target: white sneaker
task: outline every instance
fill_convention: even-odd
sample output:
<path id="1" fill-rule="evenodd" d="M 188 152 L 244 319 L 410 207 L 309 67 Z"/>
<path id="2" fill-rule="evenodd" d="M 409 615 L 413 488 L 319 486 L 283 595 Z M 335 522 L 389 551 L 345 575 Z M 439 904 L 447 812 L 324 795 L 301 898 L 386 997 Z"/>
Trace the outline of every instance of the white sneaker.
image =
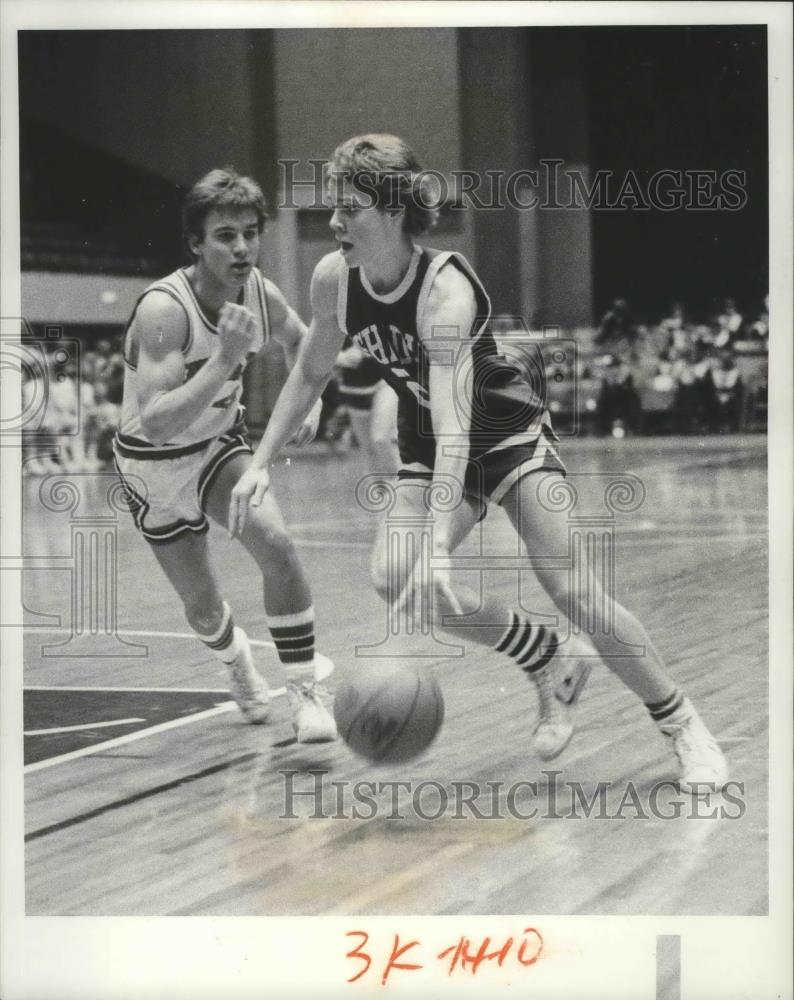
<path id="1" fill-rule="evenodd" d="M 556 698 L 554 683 L 555 679 L 552 663 L 529 675 L 537 690 L 539 719 L 533 734 L 532 746 L 536 754 L 543 760 L 550 760 L 559 756 L 571 740 L 574 729 L 571 707 Z"/>
<path id="2" fill-rule="evenodd" d="M 715 740 L 690 703 L 685 700 L 684 709 L 688 708 L 691 714 L 682 720 L 662 723 L 659 728 L 666 738 L 671 742 L 673 751 L 678 759 L 681 770 L 679 784 L 680 790 L 697 795 L 721 790 L 728 780 L 729 772 L 727 761 Z"/>
<path id="3" fill-rule="evenodd" d="M 323 702 L 323 697 L 328 697 L 327 692 L 315 682 L 288 683 L 286 689 L 293 717 L 293 726 L 298 743 L 330 742 L 337 738 L 337 729 L 334 718 Z"/>
<path id="4" fill-rule="evenodd" d="M 254 666 L 249 640 L 245 632 L 239 627 L 235 626 L 234 635 L 240 651 L 237 657 L 229 665 L 230 691 L 240 710 L 249 723 L 256 724 L 264 723 L 267 719 L 270 699 L 268 686 Z"/>

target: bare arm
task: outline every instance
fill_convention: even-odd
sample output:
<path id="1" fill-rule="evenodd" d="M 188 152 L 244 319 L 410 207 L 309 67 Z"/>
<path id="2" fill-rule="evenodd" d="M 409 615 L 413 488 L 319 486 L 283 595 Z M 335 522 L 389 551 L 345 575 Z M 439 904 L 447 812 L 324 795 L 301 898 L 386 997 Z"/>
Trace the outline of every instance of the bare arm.
<path id="1" fill-rule="evenodd" d="M 221 312 L 218 325 L 218 348 L 190 381 L 186 383 L 183 349 L 188 332 L 188 321 L 182 307 L 165 293 L 152 292 L 139 303 L 135 321 L 139 342 L 138 367 L 138 401 L 142 427 L 148 439 L 160 445 L 186 430 L 213 401 L 218 392 L 245 355 L 253 340 L 254 318 L 248 310 L 227 303 Z"/>
<path id="2" fill-rule="evenodd" d="M 325 257 L 318 265 L 312 278 L 311 295 L 313 317 L 288 378 L 280 394 L 264 435 L 253 457 L 252 469 L 263 469 L 271 462 L 290 439 L 321 395 L 331 374 L 344 337 L 337 323 L 338 266 L 345 267 L 344 262 Z"/>
<path id="3" fill-rule="evenodd" d="M 229 532 L 234 535 L 242 531 L 246 521 L 249 504 L 256 506 L 260 504 L 270 485 L 268 467 L 304 420 L 312 407 L 319 399 L 332 371 L 345 336 L 337 325 L 338 268 L 346 266 L 337 254 L 331 254 L 319 263 L 313 275 L 311 293 L 313 317 L 289 376 L 279 396 L 265 433 L 252 459 L 251 464 L 232 490 L 228 523 Z"/>
<path id="4" fill-rule="evenodd" d="M 469 369 L 471 354 L 471 333 L 477 314 L 476 300 L 470 284 L 456 269 L 449 267 L 440 271 L 432 287 L 422 319 L 419 333 L 430 361 L 429 378 L 430 407 L 437 446 L 433 480 L 444 493 L 452 487 L 455 500 L 462 502 L 470 443 L 471 405 L 464 387 L 465 374 Z M 455 501 L 436 511 L 433 538 L 434 550 L 443 555 L 450 551 Z"/>

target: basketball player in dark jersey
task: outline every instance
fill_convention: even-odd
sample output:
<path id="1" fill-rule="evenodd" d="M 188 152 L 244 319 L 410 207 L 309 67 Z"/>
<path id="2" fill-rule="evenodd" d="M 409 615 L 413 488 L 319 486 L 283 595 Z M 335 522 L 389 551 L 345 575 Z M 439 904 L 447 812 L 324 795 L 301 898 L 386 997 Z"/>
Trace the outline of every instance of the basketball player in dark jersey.
<path id="1" fill-rule="evenodd" d="M 591 638 L 609 667 L 642 701 L 679 760 L 681 788 L 694 792 L 724 785 L 728 775 L 726 759 L 692 705 L 671 678 L 639 621 L 603 591 L 592 572 L 586 586 L 572 587 L 580 572 L 563 573 L 531 555 L 568 552 L 567 516 L 538 500 L 540 485 L 548 497 L 564 487 L 564 469 L 544 401 L 518 370 L 501 357 L 486 325 L 490 304 L 481 283 L 463 257 L 418 246 L 413 237 L 427 230 L 435 218 L 416 157 L 400 139 L 386 134 L 354 137 L 337 148 L 330 163 L 329 188 L 336 205 L 330 224 L 339 249 L 320 260 L 312 279 L 313 318 L 306 341 L 248 471 L 233 489 L 228 524 L 233 533 L 243 526 L 249 504 L 257 505 L 269 489 L 268 467 L 323 390 L 346 334 L 380 366 L 383 376 L 399 395 L 399 446 L 403 465 L 390 520 L 395 524 L 402 515 L 429 516 L 433 497 L 446 494 L 432 509 L 432 569 L 427 580 L 419 565 L 403 566 L 386 552 L 384 527 L 373 555 L 373 580 L 380 595 L 401 607 L 429 606 L 437 621 L 454 635 L 492 647 L 514 661 L 536 685 L 539 709 L 533 749 L 545 760 L 563 751 L 573 732 L 570 709 L 557 685 L 554 662 L 571 655 L 569 645 L 555 628 L 529 621 L 525 614 L 451 584 L 452 553 L 473 528 L 488 502 L 500 503 L 529 552 L 528 564 L 562 613 L 589 622 L 608 609 L 614 633 L 646 654 L 613 656 L 612 636 L 601 626 Z M 585 673 L 570 674 L 579 687 Z"/>
<path id="2" fill-rule="evenodd" d="M 225 524 L 232 487 L 249 464 L 251 453 L 241 402 L 242 374 L 248 360 L 273 337 L 284 348 L 288 363 L 293 364 L 307 330 L 276 287 L 256 267 L 266 208 L 261 189 L 254 181 L 227 170 L 214 170 L 189 190 L 183 211 L 183 229 L 193 263 L 151 284 L 139 298 L 127 327 L 124 343 L 125 372 L 120 424 L 114 443 L 115 460 L 136 524 L 182 602 L 187 620 L 205 647 L 228 667 L 232 693 L 249 722 L 263 723 L 268 714 L 269 689 L 255 667 L 246 632 L 234 623 L 231 609 L 223 599 L 210 562 L 207 538 L 209 518 Z M 296 735 L 301 743 L 335 739 L 335 723 L 322 701 L 317 683 L 333 670 L 332 662 L 314 650 L 314 615 L 308 582 L 273 497 L 260 507 L 239 539 L 260 570 L 270 632 L 286 673 Z M 310 440 L 317 428 L 318 406 L 297 428 L 298 441 Z"/>

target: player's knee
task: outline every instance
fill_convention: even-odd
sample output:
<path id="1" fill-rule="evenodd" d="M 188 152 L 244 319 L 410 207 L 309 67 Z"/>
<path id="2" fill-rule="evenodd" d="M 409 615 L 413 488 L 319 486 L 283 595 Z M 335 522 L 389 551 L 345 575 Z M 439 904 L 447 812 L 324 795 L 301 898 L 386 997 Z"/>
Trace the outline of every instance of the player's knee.
<path id="1" fill-rule="evenodd" d="M 380 598 L 388 603 L 393 602 L 399 594 L 405 581 L 390 563 L 384 554 L 376 552 L 370 566 L 370 577 L 372 585 Z"/>

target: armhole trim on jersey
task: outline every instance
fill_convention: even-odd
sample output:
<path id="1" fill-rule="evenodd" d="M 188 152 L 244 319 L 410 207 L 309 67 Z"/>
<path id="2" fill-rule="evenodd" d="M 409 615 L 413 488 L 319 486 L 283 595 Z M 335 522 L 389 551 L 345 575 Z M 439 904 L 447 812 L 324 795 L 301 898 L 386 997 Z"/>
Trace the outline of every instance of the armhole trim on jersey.
<path id="1" fill-rule="evenodd" d="M 271 336 L 268 304 L 267 295 L 267 290 L 264 277 L 258 268 L 254 268 L 262 318 L 263 332 L 263 345 L 268 344 Z"/>
<path id="2" fill-rule="evenodd" d="M 192 326 L 188 309 L 176 290 L 166 282 L 160 281 L 146 288 L 136 301 L 123 335 L 123 359 L 133 370 L 137 370 L 137 366 L 132 364 L 128 356 L 128 335 L 133 324 L 141 301 L 151 292 L 163 292 L 175 301 L 182 309 L 185 315 L 187 326 L 185 341 L 181 349 L 183 354 L 187 354 L 192 342 Z"/>
<path id="3" fill-rule="evenodd" d="M 175 273 L 181 281 L 191 302 L 192 302 L 201 321 L 211 333 L 218 335 L 217 327 L 211 324 L 209 320 L 204 313 L 183 267 Z"/>
<path id="4" fill-rule="evenodd" d="M 483 332 L 492 310 L 490 299 L 482 284 L 471 266 L 463 255 L 453 251 L 441 252 L 431 260 L 424 278 L 417 302 L 416 324 L 418 333 L 420 328 L 433 282 L 438 273 L 445 264 L 451 261 L 468 279 L 472 285 L 477 306 L 476 324 L 472 331 L 471 337 L 473 341 L 478 339 Z M 479 297 L 480 295 L 486 308 L 485 315 L 481 315 Z"/>
<path id="5" fill-rule="evenodd" d="M 342 267 L 340 271 L 338 282 L 337 311 L 337 321 L 341 332 L 347 336 L 348 332 L 346 320 L 349 280 L 350 280 L 351 270 L 342 261 Z"/>
<path id="6" fill-rule="evenodd" d="M 422 282 L 417 301 L 416 316 L 416 320 L 417 334 L 421 337 L 419 333 L 427 304 L 432 285 L 440 269 L 452 256 L 451 252 L 442 252 L 430 260 L 428 267 Z"/>

